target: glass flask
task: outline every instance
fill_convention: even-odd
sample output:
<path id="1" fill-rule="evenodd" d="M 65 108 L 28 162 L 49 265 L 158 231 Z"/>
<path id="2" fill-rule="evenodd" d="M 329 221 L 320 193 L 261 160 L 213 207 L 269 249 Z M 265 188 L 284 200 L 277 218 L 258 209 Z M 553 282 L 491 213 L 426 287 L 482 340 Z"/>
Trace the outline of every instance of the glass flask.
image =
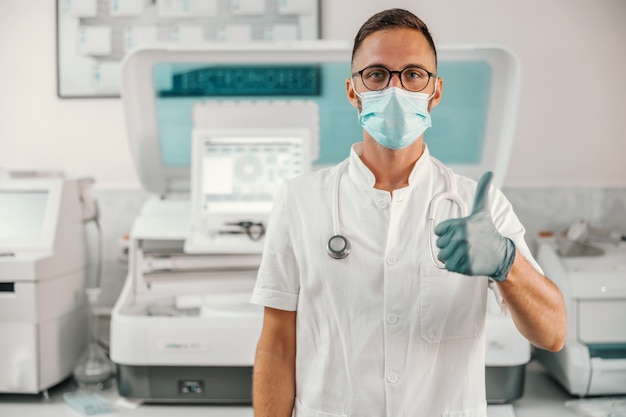
<path id="1" fill-rule="evenodd" d="M 78 385 L 82 388 L 86 388 L 102 390 L 111 386 L 114 382 L 114 365 L 103 348 L 99 345 L 97 317 L 95 313 L 95 308 L 100 292 L 100 288 L 89 288 L 85 290 L 88 296 L 89 308 L 88 328 L 90 337 L 85 351 L 80 358 L 73 371 L 73 376 Z"/>

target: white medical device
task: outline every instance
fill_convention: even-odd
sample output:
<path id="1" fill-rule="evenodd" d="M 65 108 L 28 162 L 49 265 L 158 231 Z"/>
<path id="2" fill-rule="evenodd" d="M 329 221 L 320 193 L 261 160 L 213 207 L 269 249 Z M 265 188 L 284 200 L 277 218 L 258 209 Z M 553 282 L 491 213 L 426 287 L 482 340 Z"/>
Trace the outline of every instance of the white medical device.
<path id="1" fill-rule="evenodd" d="M 129 276 L 112 313 L 111 330 L 111 359 L 117 364 L 119 392 L 122 396 L 150 401 L 198 401 L 216 403 L 250 403 L 254 353 L 261 329 L 263 309 L 249 303 L 264 242 L 264 231 L 276 192 L 285 180 L 310 171 L 314 152 L 318 152 L 319 122 L 318 106 L 306 97 L 310 84 L 301 87 L 304 97 L 284 97 L 284 82 L 297 83 L 311 75 L 311 83 L 318 83 L 317 64 L 328 51 L 322 48 L 292 50 L 276 45 L 254 45 L 233 49 L 219 45 L 199 51 L 139 50 L 125 61 L 122 87 L 131 147 L 144 189 L 155 194 L 146 204 L 131 231 Z M 180 149 L 180 142 L 168 147 L 166 131 L 185 128 L 189 159 L 184 171 L 176 164 L 168 164 L 169 153 Z M 225 96 L 219 91 L 213 92 L 220 100 L 211 101 L 212 94 L 187 91 L 196 75 L 203 80 L 223 80 L 216 88 L 236 89 Z M 261 101 L 246 97 L 259 87 L 255 79 L 263 77 Z M 177 119 L 171 126 L 158 119 L 158 115 Z M 345 50 L 330 51 L 343 59 Z M 277 79 L 268 90 L 267 79 Z M 181 119 L 179 105 L 187 112 Z M 229 77 L 238 73 L 237 84 Z M 176 84 L 184 77 L 184 85 Z"/>
<path id="2" fill-rule="evenodd" d="M 313 102 L 306 100 L 266 100 L 268 101 L 223 103 L 201 102 L 193 105 L 192 157 L 191 172 L 191 219 L 190 230 L 184 246 L 185 253 L 261 253 L 265 228 L 277 190 L 285 180 L 310 171 L 312 162 L 311 149 L 314 142 L 317 149 L 319 133 L 319 121 L 318 106 Z"/>
<path id="3" fill-rule="evenodd" d="M 68 377 L 87 343 L 87 313 L 84 293 L 85 281 L 85 254 L 83 222 L 86 217 L 82 200 L 83 187 L 80 180 L 67 179 L 60 176 L 22 176 L 0 172 L 0 335 L 0 393 L 47 393 L 48 389 Z"/>
<path id="4" fill-rule="evenodd" d="M 626 242 L 617 241 L 613 243 L 600 243 L 594 242 L 594 246 L 603 250 L 605 254 L 593 256 L 561 256 L 556 242 L 543 242 L 538 249 L 537 260 L 546 274 L 560 288 L 565 300 L 568 317 L 568 333 L 565 345 L 561 351 L 553 353 L 541 350 L 536 350 L 536 357 L 553 377 L 570 393 L 581 397 L 599 395 L 626 395 Z"/>
<path id="5" fill-rule="evenodd" d="M 626 234 L 622 234 L 619 232 L 609 229 L 605 229 L 592 226 L 588 221 L 583 220 L 572 223 L 566 230 L 566 237 L 570 240 L 580 243 L 593 242 L 597 241 L 617 244 L 626 241 Z"/>
<path id="6" fill-rule="evenodd" d="M 131 151 L 143 188 L 153 194 L 135 221 L 131 233 L 128 277 L 111 315 L 111 357 L 118 367 L 118 385 L 121 396 L 156 401 L 251 402 L 251 369 L 262 322 L 262 310 L 248 303 L 261 257 L 265 227 L 277 185 L 290 176 L 323 166 L 335 165 L 348 157 L 352 143 L 363 140 L 355 109 L 345 97 L 345 83 L 350 74 L 351 42 L 316 41 L 288 43 L 210 44 L 193 49 L 140 49 L 128 56 L 123 65 L 122 94 Z M 494 186 L 501 186 L 510 159 L 519 91 L 520 71 L 516 57 L 501 47 L 443 47 L 438 50 L 440 72 L 446 80 L 448 106 L 442 101 L 433 115 L 429 151 L 457 172 L 478 179 L 487 169 L 494 172 Z M 490 401 L 504 402 L 522 395 L 524 367 L 530 358 L 530 345 L 519 335 L 510 317 L 489 314 L 486 326 L 487 393 Z M 472 117 L 454 118 L 460 109 Z"/>
<path id="7" fill-rule="evenodd" d="M 307 129 L 243 129 L 234 127 L 230 129 L 219 129 L 195 130 L 193 134 L 192 195 L 192 208 L 190 233 L 185 242 L 184 250 L 188 253 L 261 253 L 265 228 L 277 190 L 284 181 L 309 171 L 311 164 L 308 144 L 312 141 L 312 133 Z M 272 106 L 268 106 L 269 111 L 275 111 Z"/>

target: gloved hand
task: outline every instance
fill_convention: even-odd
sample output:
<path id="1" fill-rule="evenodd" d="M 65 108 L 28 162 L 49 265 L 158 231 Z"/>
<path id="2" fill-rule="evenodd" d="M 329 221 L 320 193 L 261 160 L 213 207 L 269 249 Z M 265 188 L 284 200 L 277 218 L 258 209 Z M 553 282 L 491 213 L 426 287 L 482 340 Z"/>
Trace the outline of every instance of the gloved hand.
<path id="1" fill-rule="evenodd" d="M 488 202 L 488 195 L 493 172 L 486 172 L 480 179 L 477 185 L 474 205 L 471 213 L 468 217 L 446 220 L 438 224 L 433 231 L 439 236 L 436 243 L 440 249 L 438 257 L 444 262 L 447 270 L 467 275 L 473 275 L 488 276 L 500 282 L 505 280 L 512 266 L 516 250 L 513 242 L 499 233 L 494 226 Z"/>

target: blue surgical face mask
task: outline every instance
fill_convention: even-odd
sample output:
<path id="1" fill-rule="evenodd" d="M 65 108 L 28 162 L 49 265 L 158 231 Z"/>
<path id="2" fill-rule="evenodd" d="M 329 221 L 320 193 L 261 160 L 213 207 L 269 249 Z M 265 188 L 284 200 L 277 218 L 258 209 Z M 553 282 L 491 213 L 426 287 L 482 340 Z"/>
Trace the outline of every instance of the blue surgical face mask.
<path id="1" fill-rule="evenodd" d="M 357 94 L 361 99 L 362 110 L 359 114 L 359 123 L 378 143 L 387 148 L 396 150 L 406 148 L 417 140 L 432 123 L 428 109 L 429 100 L 434 96 L 419 92 L 412 92 L 396 87 L 390 87 L 380 91 L 370 91 Z"/>

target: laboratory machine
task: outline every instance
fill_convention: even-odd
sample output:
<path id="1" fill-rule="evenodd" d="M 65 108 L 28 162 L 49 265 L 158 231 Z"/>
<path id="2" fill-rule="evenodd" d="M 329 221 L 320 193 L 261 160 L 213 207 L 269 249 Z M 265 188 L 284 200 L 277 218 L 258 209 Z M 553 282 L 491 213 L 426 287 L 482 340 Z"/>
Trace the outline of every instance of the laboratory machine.
<path id="1" fill-rule="evenodd" d="M 132 158 L 143 188 L 152 194 L 135 221 L 130 236 L 129 273 L 111 317 L 111 359 L 117 364 L 120 395 L 148 401 L 249 403 L 251 399 L 251 373 L 262 322 L 262 308 L 249 303 L 263 247 L 265 228 L 275 193 L 284 180 L 316 168 L 337 164 L 349 155 L 351 145 L 363 139 L 356 112 L 345 97 L 345 82 L 350 73 L 351 43 L 320 41 L 308 42 L 233 44 L 209 44 L 193 49 L 155 46 L 134 51 L 123 63 L 122 97 Z M 499 46 L 453 46 L 439 49 L 439 73 L 446 79 L 446 100 L 437 107 L 427 139 L 431 153 L 461 174 L 477 179 L 487 170 L 494 170 L 494 186 L 501 186 L 510 160 L 519 92 L 520 66 L 513 54 Z M 501 315 L 499 306 L 490 307 L 486 323 L 487 392 L 490 402 L 507 402 L 522 395 L 525 364 L 530 360 L 530 344 L 518 334 L 510 317 Z"/>
<path id="2" fill-rule="evenodd" d="M 536 357 L 549 373 L 571 394 L 582 397 L 604 395 L 626 395 L 626 243 L 622 238 L 612 239 L 607 235 L 596 242 L 586 238 L 581 241 L 572 238 L 572 232 L 556 238 L 542 240 L 538 249 L 537 260 L 546 274 L 560 288 L 565 300 L 568 317 L 568 335 L 563 349 L 558 352 L 537 350 Z M 576 231 L 581 225 L 576 223 Z"/>
<path id="3" fill-rule="evenodd" d="M 94 216 L 93 200 L 87 198 L 91 180 L 66 178 L 62 173 L 14 172 L 0 171 L 0 334 L 0 393 L 45 394 L 47 390 L 68 377 L 87 344 L 87 314 L 84 290 L 86 262 L 83 223 Z"/>

